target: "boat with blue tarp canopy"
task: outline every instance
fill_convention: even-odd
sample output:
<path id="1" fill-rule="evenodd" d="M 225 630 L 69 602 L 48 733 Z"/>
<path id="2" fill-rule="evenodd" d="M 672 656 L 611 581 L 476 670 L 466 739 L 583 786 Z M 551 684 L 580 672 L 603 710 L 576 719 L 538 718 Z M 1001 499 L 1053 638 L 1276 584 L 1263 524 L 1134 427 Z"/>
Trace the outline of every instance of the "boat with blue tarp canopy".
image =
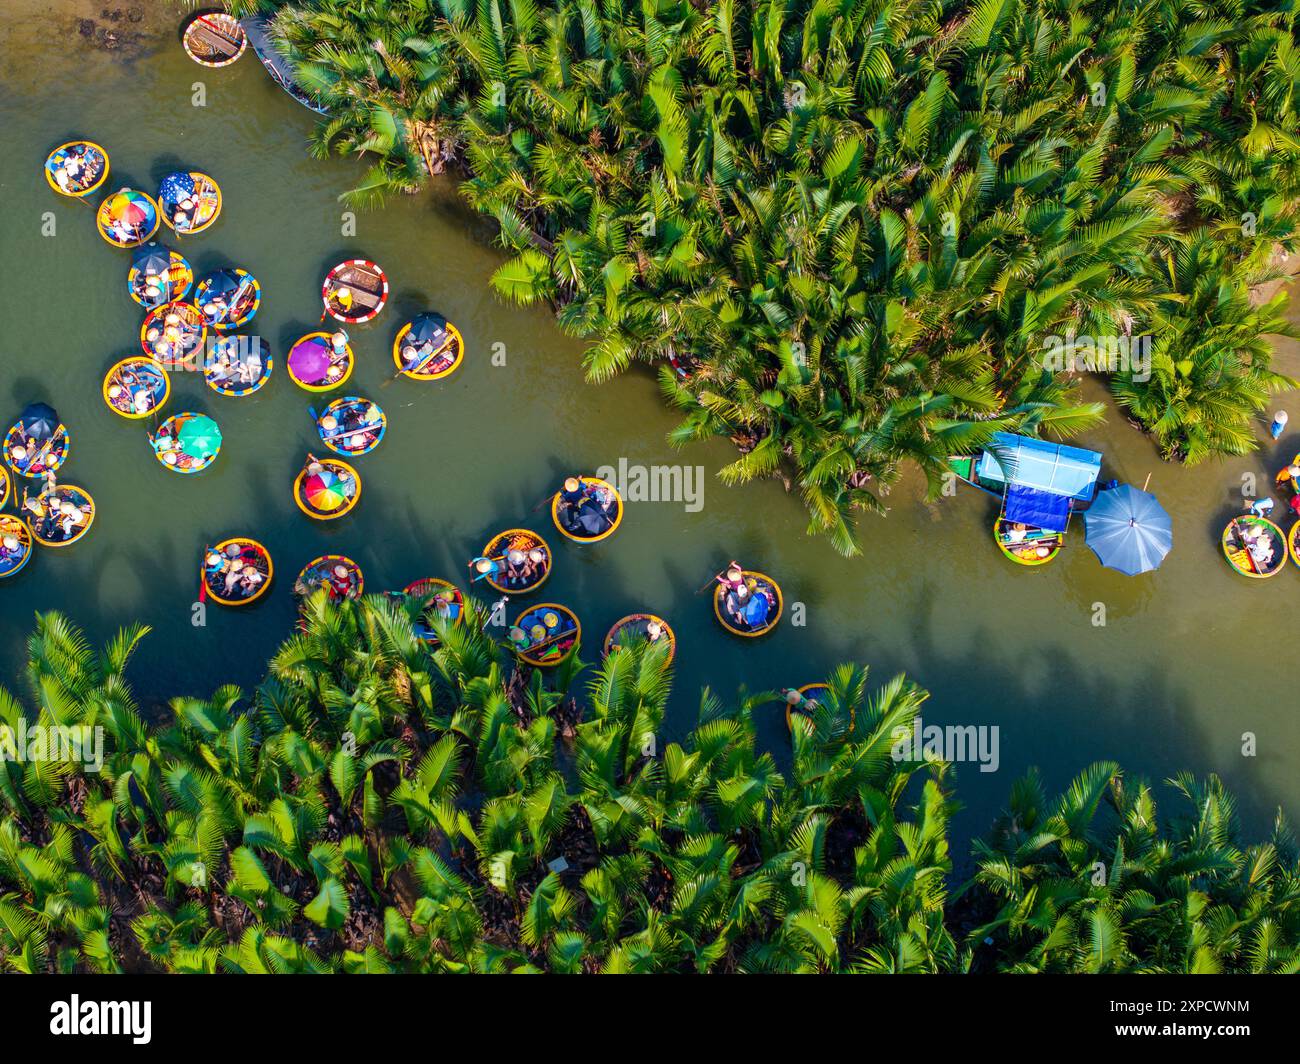
<path id="1" fill-rule="evenodd" d="M 992 443 L 981 455 L 976 466 L 976 475 L 979 480 L 996 484 L 1033 488 L 1043 492 L 1081 501 L 1091 501 L 1100 469 L 1101 453 L 1007 433 L 994 433 Z"/>
<path id="2" fill-rule="evenodd" d="M 1007 489 L 1004 505 L 1004 518 L 1050 532 L 1062 532 L 1066 530 L 1070 514 L 1070 500 L 1068 496 L 1055 494 L 1019 484 L 1010 484 Z"/>

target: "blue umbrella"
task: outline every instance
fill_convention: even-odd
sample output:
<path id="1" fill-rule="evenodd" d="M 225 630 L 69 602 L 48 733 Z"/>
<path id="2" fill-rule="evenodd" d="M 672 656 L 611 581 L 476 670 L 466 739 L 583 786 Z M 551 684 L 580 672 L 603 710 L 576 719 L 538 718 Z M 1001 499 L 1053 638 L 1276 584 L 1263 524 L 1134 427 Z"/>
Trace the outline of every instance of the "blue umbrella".
<path id="1" fill-rule="evenodd" d="M 170 205 L 174 205 L 184 198 L 193 194 L 196 188 L 193 177 L 188 172 L 173 172 L 165 176 L 159 186 L 159 199 Z"/>
<path id="2" fill-rule="evenodd" d="M 1154 495 L 1126 484 L 1116 488 L 1099 492 L 1091 506 L 1084 514 L 1086 541 L 1103 565 L 1117 569 L 1129 576 L 1158 568 L 1172 547 L 1172 520 Z"/>

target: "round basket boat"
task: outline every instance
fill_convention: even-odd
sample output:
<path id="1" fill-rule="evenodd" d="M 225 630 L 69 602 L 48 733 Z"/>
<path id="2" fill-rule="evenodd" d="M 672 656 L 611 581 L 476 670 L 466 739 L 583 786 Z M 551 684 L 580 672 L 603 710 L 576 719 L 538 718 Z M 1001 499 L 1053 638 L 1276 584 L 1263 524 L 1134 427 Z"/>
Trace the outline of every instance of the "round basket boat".
<path id="1" fill-rule="evenodd" d="M 325 312 L 336 320 L 348 324 L 360 324 L 371 320 L 381 311 L 388 299 L 389 283 L 385 272 L 376 263 L 362 259 L 353 259 L 338 264 L 329 271 L 322 286 L 322 299 Z"/>
<path id="2" fill-rule="evenodd" d="M 333 400 L 318 415 L 312 410 L 319 436 L 325 445 L 336 453 L 354 457 L 368 454 L 377 447 L 385 435 L 388 423 L 386 415 L 378 405 L 367 399 L 357 396 L 346 396 Z"/>
<path id="3" fill-rule="evenodd" d="M 293 491 L 295 501 L 304 514 L 316 520 L 334 520 L 350 512 L 359 501 L 362 491 L 360 474 L 350 464 L 334 459 L 326 458 L 317 463 L 322 469 L 313 473 L 311 462 L 300 472 L 294 482 Z"/>
<path id="4" fill-rule="evenodd" d="M 361 568 L 357 562 L 345 555 L 331 554 L 318 557 L 307 564 L 299 574 L 294 587 L 295 594 L 305 598 L 319 589 L 325 589 L 330 602 L 338 602 L 347 599 L 359 599 L 364 591 L 364 578 Z"/>
<path id="5" fill-rule="evenodd" d="M 439 642 L 434 626 L 435 619 L 450 619 L 454 625 L 463 624 L 465 616 L 464 597 L 460 589 L 450 582 L 439 578 L 427 578 L 410 583 L 400 595 L 406 601 L 419 601 L 422 607 L 419 618 L 414 627 L 415 633 L 420 639 L 431 646 L 437 646 Z"/>
<path id="6" fill-rule="evenodd" d="M 33 534 L 27 523 L 20 517 L 8 514 L 0 514 L 0 579 L 11 577 L 24 568 L 31 556 L 33 549 Z"/>
<path id="7" fill-rule="evenodd" d="M 395 365 L 402 374 L 414 380 L 431 381 L 444 378 L 455 372 L 461 365 L 464 355 L 463 339 L 458 329 L 439 314 L 426 311 L 402 326 L 393 342 L 393 357 Z"/>
<path id="8" fill-rule="evenodd" d="M 155 359 L 144 356 L 131 356 L 116 363 L 106 374 L 102 386 L 102 397 L 111 411 L 127 419 L 145 419 L 165 405 L 170 394 L 170 379 L 164 367 Z"/>
<path id="9" fill-rule="evenodd" d="M 153 309 L 145 317 L 140 330 L 140 341 L 143 352 L 169 369 L 197 367 L 207 333 L 207 327 L 202 313 L 193 303 L 178 300 Z"/>
<path id="10" fill-rule="evenodd" d="M 219 187 L 212 177 L 199 171 L 178 171 L 164 177 L 160 185 L 158 204 L 162 220 L 179 235 L 194 235 L 206 230 L 217 220 L 222 206 L 222 195 Z M 177 213 L 182 216 L 178 222 Z"/>
<path id="11" fill-rule="evenodd" d="M 770 577 L 758 571 L 743 570 L 743 577 L 752 597 L 762 591 L 767 601 L 766 613 L 760 620 L 747 624 L 738 623 L 726 609 L 724 601 L 728 593 L 722 584 L 718 584 L 713 595 L 714 612 L 720 624 L 728 631 L 739 636 L 753 638 L 769 633 L 777 625 L 783 610 L 783 597 L 779 585 Z"/>
<path id="12" fill-rule="evenodd" d="M 676 644 L 675 632 L 663 618 L 651 613 L 636 613 L 624 617 L 615 622 L 605 637 L 603 645 L 603 652 L 606 656 L 618 649 L 637 643 L 654 644 L 665 640 L 668 646 L 667 661 L 671 662 L 675 658 Z M 650 624 L 658 625 L 658 638 L 651 639 L 649 629 Z"/>
<path id="13" fill-rule="evenodd" d="M 233 336 L 215 337 L 204 366 L 204 378 L 209 388 L 226 397 L 241 397 L 253 394 L 263 387 L 270 378 L 273 366 L 269 343 L 261 337 Z"/>
<path id="14" fill-rule="evenodd" d="M 332 342 L 332 334 L 318 330 L 299 338 L 290 350 L 287 364 L 290 377 L 299 387 L 312 392 L 325 392 L 342 385 L 350 378 L 356 361 L 350 343 L 344 342 L 343 354 L 335 353 Z"/>
<path id="15" fill-rule="evenodd" d="M 1288 552 L 1293 562 L 1300 567 L 1300 519 L 1292 525 L 1288 535 Z"/>
<path id="16" fill-rule="evenodd" d="M 232 607 L 245 606 L 262 597 L 270 587 L 274 572 L 272 560 L 269 551 L 260 543 L 245 536 L 225 540 L 206 551 L 201 566 L 201 578 L 206 594 L 219 604 Z"/>
<path id="17" fill-rule="evenodd" d="M 825 683 L 810 683 L 797 688 L 798 692 L 806 698 L 810 698 L 816 701 L 816 693 L 829 690 L 829 685 Z M 787 702 L 785 708 L 785 718 L 788 731 L 793 734 L 793 715 L 808 716 L 804 710 L 794 710 Z"/>
<path id="18" fill-rule="evenodd" d="M 1010 541 L 1006 529 L 1008 522 L 1000 516 L 995 522 L 994 528 L 995 540 L 1000 550 L 1006 557 L 1020 565 L 1033 567 L 1044 565 L 1052 561 L 1060 554 L 1063 544 L 1063 534 L 1049 533 L 1025 527 L 1026 537 L 1019 541 Z M 1041 533 L 1035 537 L 1035 532 Z"/>
<path id="19" fill-rule="evenodd" d="M 219 333 L 227 333 L 245 325 L 254 318 L 260 305 L 261 288 L 255 277 L 247 270 L 237 267 L 228 267 L 209 274 L 198 285 L 193 302 L 198 305 L 209 328 Z"/>
<path id="20" fill-rule="evenodd" d="M 187 55 L 195 62 L 206 67 L 217 68 L 228 66 L 242 56 L 248 44 L 247 36 L 238 19 L 224 11 L 199 12 L 185 24 L 182 34 L 182 44 Z"/>
<path id="21" fill-rule="evenodd" d="M 153 309 L 167 303 L 183 299 L 188 293 L 193 283 L 194 277 L 192 268 L 186 259 L 179 253 L 151 243 L 140 249 L 128 273 L 128 293 L 133 300 L 147 309 Z"/>
<path id="22" fill-rule="evenodd" d="M 157 202 L 146 193 L 135 189 L 123 188 L 107 197 L 100 204 L 96 213 L 96 227 L 105 241 L 119 248 L 134 248 L 146 243 L 158 230 L 160 223 L 160 211 Z"/>
<path id="23" fill-rule="evenodd" d="M 8 429 L 4 442 L 4 455 L 7 465 L 18 475 L 34 479 L 44 477 L 47 473 L 58 470 L 67 459 L 70 449 L 70 435 L 66 427 L 60 423 L 48 438 L 38 440 L 27 436 L 21 420 Z"/>
<path id="24" fill-rule="evenodd" d="M 67 142 L 54 149 L 47 158 L 44 169 L 46 180 L 57 193 L 73 198 L 81 198 L 91 195 L 101 187 L 107 179 L 110 167 L 108 153 L 99 145 L 91 141 L 80 140 Z"/>
<path id="25" fill-rule="evenodd" d="M 470 567 L 476 570 L 473 580 L 483 579 L 487 585 L 504 594 L 526 594 L 539 588 L 549 578 L 553 558 L 549 546 L 541 536 L 528 530 L 515 528 L 503 531 L 492 538 L 484 548 L 481 557 L 471 562 Z M 491 561 L 494 565 L 486 573 L 477 571 L 476 563 L 484 559 Z M 524 561 L 517 561 L 517 555 L 523 555 Z"/>
<path id="26" fill-rule="evenodd" d="M 1267 578 L 1276 575 L 1285 565 L 1288 553 L 1287 540 L 1278 526 L 1264 518 L 1248 514 L 1234 517 L 1224 529 L 1221 542 L 1224 554 L 1231 567 L 1241 575 L 1257 579 Z"/>
<path id="27" fill-rule="evenodd" d="M 592 543 L 608 538 L 617 530 L 623 518 L 624 508 L 622 497 L 614 486 L 596 477 L 584 476 L 575 478 L 581 485 L 573 496 L 561 489 L 552 499 L 551 512 L 554 524 L 564 537 L 577 542 Z"/>
<path id="28" fill-rule="evenodd" d="M 78 541 L 89 531 L 93 523 L 96 510 L 94 500 L 86 490 L 69 484 L 59 484 L 53 492 L 45 491 L 38 496 L 28 498 L 23 505 L 35 540 L 43 546 L 54 548 L 66 547 Z"/>
<path id="29" fill-rule="evenodd" d="M 219 428 L 211 418 L 196 412 L 182 412 L 166 419 L 150 437 L 155 456 L 167 470 L 184 475 L 192 475 L 204 471 L 216 460 L 221 448 L 222 438 Z M 187 425 L 190 433 L 187 437 Z"/>
<path id="30" fill-rule="evenodd" d="M 575 613 L 567 607 L 557 603 L 544 603 L 525 610 L 517 617 L 511 630 L 510 645 L 521 661 L 537 667 L 552 667 L 561 663 L 573 653 L 581 636 L 581 624 Z"/>

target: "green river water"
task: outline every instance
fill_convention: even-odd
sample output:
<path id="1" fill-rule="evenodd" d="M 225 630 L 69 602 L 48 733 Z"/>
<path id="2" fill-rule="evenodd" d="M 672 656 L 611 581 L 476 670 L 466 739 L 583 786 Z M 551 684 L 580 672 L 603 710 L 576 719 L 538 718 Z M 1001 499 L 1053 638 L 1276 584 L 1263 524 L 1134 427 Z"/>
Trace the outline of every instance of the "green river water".
<path id="1" fill-rule="evenodd" d="M 172 693 L 202 693 L 227 680 L 251 687 L 293 622 L 292 577 L 314 555 L 340 551 L 359 559 L 371 591 L 435 574 L 462 581 L 466 562 L 497 529 L 526 524 L 548 534 L 558 558 L 543 598 L 575 606 L 586 629 L 588 659 L 615 618 L 645 608 L 670 618 L 680 639 L 670 738 L 691 726 L 701 685 L 723 692 L 808 683 L 844 659 L 868 662 L 878 683 L 903 669 L 932 692 L 925 721 L 1000 727 L 1000 770 L 958 766 L 963 833 L 981 829 L 1000 806 L 1015 775 L 1036 764 L 1055 787 L 1093 759 L 1110 758 L 1155 779 L 1186 768 L 1225 776 L 1252 827 L 1263 828 L 1276 805 L 1300 812 L 1300 723 L 1283 620 L 1300 587 L 1300 570 L 1255 583 L 1232 574 L 1217 544 L 1247 471 L 1267 485 L 1280 460 L 1300 449 L 1292 437 L 1252 458 L 1189 470 L 1165 465 L 1121 417 L 1078 443 L 1105 451 L 1104 475 L 1150 486 L 1175 518 L 1175 549 L 1160 572 L 1132 579 L 1101 567 L 1083 544 L 1081 522 L 1061 558 L 1039 572 L 1012 566 L 989 538 L 995 501 L 973 490 L 928 505 L 914 476 L 895 489 L 889 516 L 863 522 L 864 556 L 847 561 L 804 533 L 803 507 L 775 481 L 728 490 L 713 475 L 735 452 L 723 441 L 676 452 L 663 441 L 675 418 L 660 405 L 653 376 L 634 372 L 599 388 L 581 380 L 581 343 L 560 334 L 547 311 L 506 307 L 489 292 L 486 279 L 501 260 L 488 227 L 462 206 L 451 183 L 358 217 L 356 237 L 343 237 L 339 195 L 360 173 L 352 163 L 309 160 L 303 144 L 316 118 L 274 85 L 251 52 L 225 71 L 194 66 L 177 45 L 173 14 L 101 19 L 98 4 L 71 4 L 98 20 L 88 29 L 66 14 L 10 23 L 0 34 L 0 181 L 6 278 L 0 289 L 0 418 L 7 426 L 29 400 L 53 403 L 73 432 L 73 452 L 60 477 L 93 492 L 100 510 L 89 537 L 67 551 L 41 551 L 18 577 L 0 584 L 0 682 L 23 693 L 24 642 L 35 610 L 64 610 L 98 641 L 132 619 L 152 626 L 129 675 L 148 711 Z M 155 187 L 178 164 L 214 174 L 226 197 L 217 225 L 178 244 L 199 273 L 231 262 L 252 270 L 264 288 L 255 330 L 270 341 L 277 362 L 272 383 L 251 399 L 222 399 L 193 375 L 175 374 L 168 413 L 199 409 L 218 419 L 226 440 L 217 464 L 197 479 L 168 474 L 151 455 L 142 425 L 110 414 L 99 395 L 105 369 L 137 348 L 141 313 L 124 289 L 130 256 L 99 239 L 87 206 L 53 195 L 40 172 L 47 151 L 76 135 L 100 141 L 112 155 L 111 186 Z M 309 521 L 294 507 L 289 487 L 316 435 L 306 409 L 313 400 L 284 374 L 287 345 L 317 325 L 321 276 L 332 263 L 360 253 L 388 270 L 395 298 L 374 323 L 351 329 L 359 364 L 346 392 L 374 397 L 390 415 L 388 438 L 360 461 L 365 496 L 355 513 L 331 525 Z M 688 513 L 682 503 L 632 503 L 616 537 L 585 549 L 562 541 L 537 503 L 566 472 L 619 462 L 688 464 L 704 466 L 703 509 Z M 697 588 L 732 555 L 778 577 L 807 620 L 755 643 L 724 634 Z M 256 536 L 272 549 L 278 577 L 272 595 L 249 610 L 208 609 L 206 627 L 190 625 L 202 546 L 235 532 Z M 469 353 L 464 368 L 444 383 L 393 382 L 389 347 L 399 323 L 426 306 L 441 310 L 462 329 Z M 785 750 L 784 722 L 775 704 L 761 734 L 772 750 Z M 1258 736 L 1257 756 L 1242 756 L 1244 732 Z M 206 85 L 206 107 L 191 106 L 194 83 Z M 117 31 L 121 48 L 104 50 L 103 31 Z M 54 214 L 56 236 L 41 235 L 45 212 Z M 1094 603 L 1106 606 L 1106 626 L 1093 625 Z M 489 361 L 498 343 L 506 365 Z"/>

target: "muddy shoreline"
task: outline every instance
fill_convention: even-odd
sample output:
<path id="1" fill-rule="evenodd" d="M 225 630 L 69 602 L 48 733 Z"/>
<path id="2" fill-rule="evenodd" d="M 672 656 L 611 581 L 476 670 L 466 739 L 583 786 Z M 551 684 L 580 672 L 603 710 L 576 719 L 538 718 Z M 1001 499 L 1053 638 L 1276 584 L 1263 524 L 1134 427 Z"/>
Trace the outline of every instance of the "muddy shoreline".
<path id="1" fill-rule="evenodd" d="M 0 26 L 0 48 L 29 47 L 35 43 L 48 47 L 104 53 L 130 61 L 176 40 L 180 24 L 193 9 L 179 0 L 136 0 L 132 2 L 106 2 L 102 0 L 5 0 L 6 19 Z"/>

